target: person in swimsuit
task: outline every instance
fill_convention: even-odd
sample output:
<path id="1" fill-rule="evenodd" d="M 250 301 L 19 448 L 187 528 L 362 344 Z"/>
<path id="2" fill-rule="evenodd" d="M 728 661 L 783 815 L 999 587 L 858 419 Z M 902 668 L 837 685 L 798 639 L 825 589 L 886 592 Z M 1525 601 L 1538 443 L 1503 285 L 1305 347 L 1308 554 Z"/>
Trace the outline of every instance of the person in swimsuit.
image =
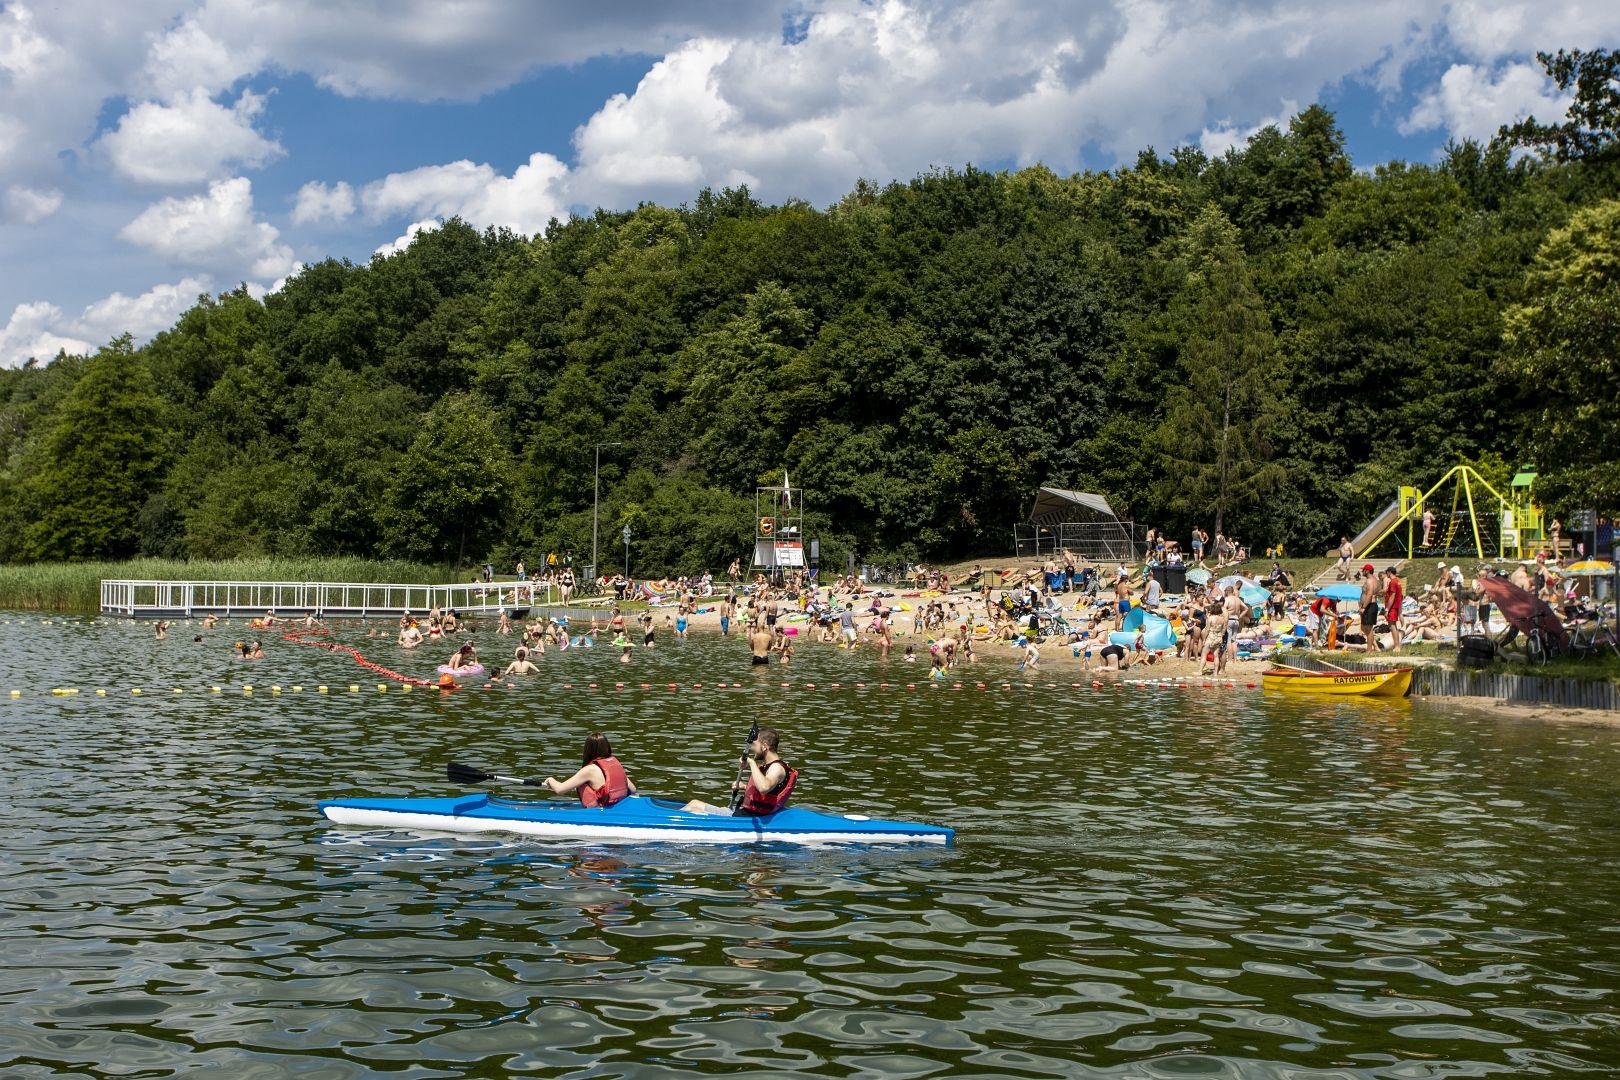
<path id="1" fill-rule="evenodd" d="M 514 661 L 496 676 L 502 678 L 513 675 L 526 675 L 537 674 L 540 669 L 528 659 L 529 654 L 527 649 L 519 645 L 514 651 Z"/>
<path id="2" fill-rule="evenodd" d="M 762 626 L 757 626 L 750 632 L 749 639 L 753 666 L 763 666 L 768 665 L 773 641 L 773 631 Z"/>
<path id="3" fill-rule="evenodd" d="M 643 631 L 643 647 L 655 647 L 655 635 L 654 618 L 650 612 L 642 616 L 640 620 Z"/>

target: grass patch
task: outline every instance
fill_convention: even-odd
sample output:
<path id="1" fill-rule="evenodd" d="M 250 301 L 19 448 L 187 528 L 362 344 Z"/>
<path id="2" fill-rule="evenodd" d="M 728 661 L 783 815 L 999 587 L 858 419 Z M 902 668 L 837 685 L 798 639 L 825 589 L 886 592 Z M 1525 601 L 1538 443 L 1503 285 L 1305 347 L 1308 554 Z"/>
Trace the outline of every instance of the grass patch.
<path id="1" fill-rule="evenodd" d="M 467 569 L 455 574 L 450 567 L 356 558 L 255 558 L 213 561 L 183 561 L 151 559 L 106 562 L 13 564 L 0 566 L 0 609 L 91 612 L 99 611 L 100 583 L 104 578 L 173 581 L 311 581 L 406 584 L 449 584 L 471 580 L 475 571 Z"/>

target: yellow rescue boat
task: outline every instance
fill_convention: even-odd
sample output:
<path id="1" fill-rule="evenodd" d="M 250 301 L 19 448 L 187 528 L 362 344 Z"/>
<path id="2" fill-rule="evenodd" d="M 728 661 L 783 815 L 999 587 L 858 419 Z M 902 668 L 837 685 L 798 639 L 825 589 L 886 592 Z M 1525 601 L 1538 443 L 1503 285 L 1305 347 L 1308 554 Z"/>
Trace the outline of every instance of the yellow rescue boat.
<path id="1" fill-rule="evenodd" d="M 1412 668 L 1396 668 L 1373 671 L 1313 671 L 1278 665 L 1263 672 L 1263 685 L 1267 689 L 1290 693 L 1403 697 L 1409 695 L 1412 675 Z"/>

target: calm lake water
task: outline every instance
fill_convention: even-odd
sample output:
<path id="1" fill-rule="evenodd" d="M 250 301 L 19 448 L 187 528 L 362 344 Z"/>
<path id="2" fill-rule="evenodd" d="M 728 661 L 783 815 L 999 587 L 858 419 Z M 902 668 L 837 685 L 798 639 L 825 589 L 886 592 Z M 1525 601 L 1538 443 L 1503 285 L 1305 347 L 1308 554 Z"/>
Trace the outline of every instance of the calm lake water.
<path id="1" fill-rule="evenodd" d="M 1306 702 L 1242 690 L 855 690 L 848 683 L 922 676 L 921 666 L 806 646 L 790 678 L 847 688 L 784 691 L 749 671 L 739 641 L 668 642 L 622 669 L 609 648 L 545 656 L 542 676 L 515 691 L 382 693 L 348 657 L 275 641 L 257 665 L 224 658 L 239 629 L 154 641 L 149 627 L 108 620 L 1 622 L 0 1076 L 158 1076 L 213 1070 L 230 1077 L 742 1075 L 1408 1077 L 1614 1073 L 1620 1062 L 1620 736 L 1606 729 L 1546 726 L 1404 703 Z M 315 814 L 317 799 L 346 794 L 447 794 L 445 760 L 568 775 L 587 730 L 604 728 L 644 791 L 721 799 L 755 708 L 785 731 L 784 753 L 804 770 L 798 803 L 952 824 L 955 849 L 578 846 L 379 832 L 329 826 Z M 413 657 L 350 629 L 338 635 L 384 665 L 427 676 L 445 648 Z M 303 693 L 242 695 L 241 683 L 305 685 Z M 705 690 L 640 690 L 640 682 L 705 682 Z M 53 685 L 83 687 L 75 697 L 38 696 Z M 593 680 L 627 691 L 558 690 Z"/>

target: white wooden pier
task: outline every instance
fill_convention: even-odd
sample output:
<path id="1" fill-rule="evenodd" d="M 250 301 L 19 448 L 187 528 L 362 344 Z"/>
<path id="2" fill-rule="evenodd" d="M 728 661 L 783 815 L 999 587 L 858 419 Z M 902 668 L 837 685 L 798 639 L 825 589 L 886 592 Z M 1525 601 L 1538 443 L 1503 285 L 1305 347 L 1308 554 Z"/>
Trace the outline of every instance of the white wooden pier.
<path id="1" fill-rule="evenodd" d="M 517 581 L 442 585 L 312 582 L 166 581 L 104 579 L 100 585 L 100 609 L 103 614 L 157 618 L 190 617 L 212 614 L 261 616 L 272 610 L 277 616 L 358 617 L 395 617 L 405 614 L 424 615 L 432 609 L 495 616 L 504 608 L 510 615 L 552 606 L 556 599 L 552 586 Z"/>

